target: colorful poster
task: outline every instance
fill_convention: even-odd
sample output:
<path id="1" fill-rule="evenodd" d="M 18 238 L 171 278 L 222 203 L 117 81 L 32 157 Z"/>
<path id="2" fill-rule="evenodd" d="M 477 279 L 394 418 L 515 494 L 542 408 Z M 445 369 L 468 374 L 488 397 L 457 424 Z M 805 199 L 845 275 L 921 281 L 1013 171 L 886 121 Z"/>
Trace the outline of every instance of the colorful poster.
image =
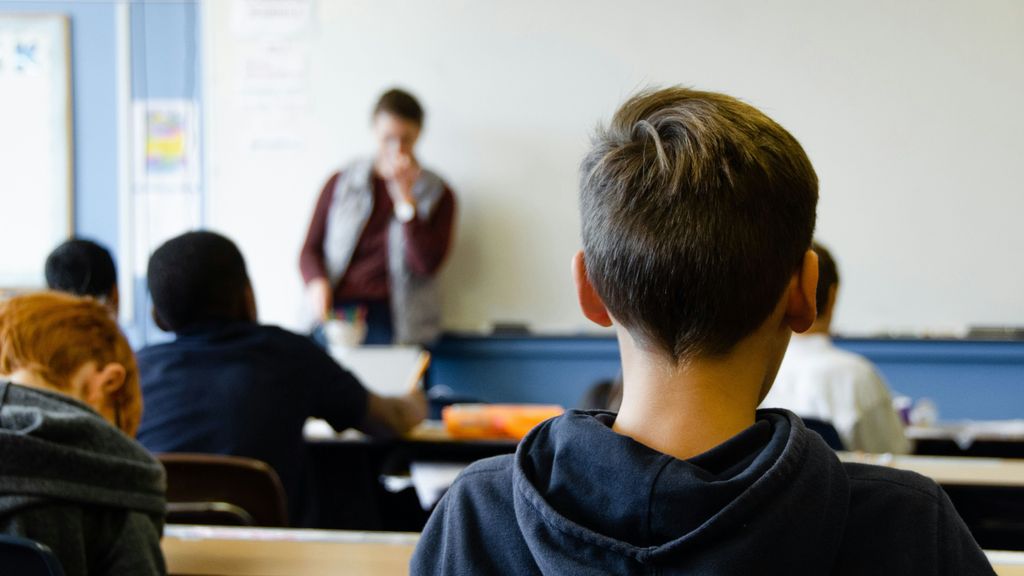
<path id="1" fill-rule="evenodd" d="M 186 100 L 141 100 L 135 102 L 134 130 L 136 157 L 135 188 L 137 192 L 190 192 L 195 190 L 200 178 L 200 166 L 198 154 L 198 127 L 193 102 Z"/>

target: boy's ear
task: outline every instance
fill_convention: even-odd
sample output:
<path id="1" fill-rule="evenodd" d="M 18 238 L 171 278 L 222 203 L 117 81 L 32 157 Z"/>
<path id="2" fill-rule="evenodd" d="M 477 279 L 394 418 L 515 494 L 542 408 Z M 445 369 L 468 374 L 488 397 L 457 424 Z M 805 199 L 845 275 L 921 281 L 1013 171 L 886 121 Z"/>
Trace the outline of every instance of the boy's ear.
<path id="1" fill-rule="evenodd" d="M 112 310 L 116 317 L 119 312 L 119 289 L 116 281 L 111 288 L 109 294 L 107 303 Z"/>
<path id="2" fill-rule="evenodd" d="M 584 255 L 582 251 L 578 251 L 573 258 L 572 265 L 572 272 L 576 286 L 578 299 L 581 310 L 586 318 L 603 327 L 612 327 L 612 320 L 601 298 L 597 293 L 590 281 L 587 273 Z"/>
<path id="3" fill-rule="evenodd" d="M 258 321 L 258 315 L 256 299 L 251 282 L 247 282 L 245 293 L 245 299 L 244 304 L 245 308 L 244 312 L 246 320 L 254 323 Z"/>
<path id="4" fill-rule="evenodd" d="M 127 372 L 125 368 L 121 363 L 115 362 L 110 362 L 97 372 L 95 377 L 97 386 L 101 389 L 105 396 L 109 396 L 122 388 L 126 382 Z"/>
<path id="5" fill-rule="evenodd" d="M 163 321 L 157 310 L 155 306 L 151 308 L 151 315 L 154 322 L 158 328 L 165 332 L 174 332 L 167 323 Z"/>
<path id="6" fill-rule="evenodd" d="M 818 275 L 818 256 L 813 250 L 808 250 L 804 255 L 803 262 L 791 281 L 788 289 L 786 315 L 786 321 L 792 330 L 799 333 L 805 332 L 813 325 L 817 317 L 816 298 Z"/>

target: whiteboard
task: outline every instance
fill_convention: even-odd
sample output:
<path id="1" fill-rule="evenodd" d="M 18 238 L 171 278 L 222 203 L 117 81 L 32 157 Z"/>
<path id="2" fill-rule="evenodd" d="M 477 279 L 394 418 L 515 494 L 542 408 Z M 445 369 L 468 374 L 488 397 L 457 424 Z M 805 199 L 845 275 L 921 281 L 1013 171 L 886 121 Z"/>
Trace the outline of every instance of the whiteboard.
<path id="1" fill-rule="evenodd" d="M 302 290 L 296 260 L 317 193 L 330 172 L 347 159 L 371 151 L 368 115 L 378 93 L 394 84 L 405 86 L 423 98 L 428 117 L 419 157 L 448 180 L 460 200 L 457 239 L 444 273 L 444 322 L 449 329 L 480 330 L 495 321 L 523 321 L 540 331 L 576 331 L 589 326 L 577 311 L 568 262 L 580 245 L 575 172 L 594 126 L 635 90 L 648 85 L 683 84 L 734 94 L 757 106 L 788 128 L 804 145 L 821 178 L 818 236 L 835 251 L 844 279 L 835 323 L 846 333 L 957 331 L 971 324 L 1024 324 L 1024 179 L 1018 175 L 1024 159 L 1024 3 L 1013 0 L 925 0 L 845 2 L 720 0 L 505 2 L 362 0 L 289 0 L 295 8 L 276 34 L 263 25 L 258 36 L 237 23 L 237 2 L 204 2 L 209 171 L 208 222 L 238 240 L 248 259 L 264 321 L 300 326 Z"/>
<path id="2" fill-rule="evenodd" d="M 0 241 L 3 257 L 0 267 L 0 288 L 33 288 L 45 285 L 43 270 L 46 257 L 55 246 L 70 235 L 72 227 L 72 168 L 70 62 L 67 18 L 59 15 L 15 16 L 0 14 L 0 215 Z"/>

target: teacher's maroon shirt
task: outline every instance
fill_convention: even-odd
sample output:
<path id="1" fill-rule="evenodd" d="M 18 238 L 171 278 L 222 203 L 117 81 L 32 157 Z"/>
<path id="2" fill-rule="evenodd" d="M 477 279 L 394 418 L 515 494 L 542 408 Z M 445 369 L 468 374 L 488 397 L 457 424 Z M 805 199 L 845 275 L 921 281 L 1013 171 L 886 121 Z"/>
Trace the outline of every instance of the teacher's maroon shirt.
<path id="1" fill-rule="evenodd" d="M 389 299 L 389 284 L 387 258 L 389 222 L 394 217 L 393 205 L 384 179 L 374 172 L 373 179 L 374 204 L 372 212 L 361 235 L 347 270 L 334 289 L 335 302 L 354 300 L 376 301 Z M 446 186 L 441 199 L 430 218 L 424 221 L 418 217 L 402 225 L 407 238 L 405 253 L 406 262 L 415 273 L 425 276 L 433 275 L 441 266 L 449 248 L 455 209 L 455 200 L 451 190 Z M 341 175 L 341 171 L 333 175 L 325 184 L 320 194 L 300 257 L 300 268 L 305 282 L 327 276 L 324 260 L 324 246 L 328 214 L 337 182 Z"/>

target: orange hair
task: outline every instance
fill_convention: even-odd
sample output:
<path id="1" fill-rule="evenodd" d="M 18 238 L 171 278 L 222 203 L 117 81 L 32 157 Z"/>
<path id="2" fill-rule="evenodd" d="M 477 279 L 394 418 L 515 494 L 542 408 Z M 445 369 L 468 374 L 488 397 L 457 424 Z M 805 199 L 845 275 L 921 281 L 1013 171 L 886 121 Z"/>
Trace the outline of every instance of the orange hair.
<path id="1" fill-rule="evenodd" d="M 125 384 L 106 398 L 117 410 L 120 429 L 130 436 L 134 436 L 142 416 L 142 401 L 137 364 L 130 346 L 107 307 L 92 298 L 83 298 L 55 292 L 41 292 L 14 297 L 0 304 L 0 374 L 9 375 L 20 370 L 31 370 L 57 389 L 67 390 L 75 373 L 89 362 L 95 362 L 99 370 L 111 363 L 120 363 L 126 371 Z"/>

